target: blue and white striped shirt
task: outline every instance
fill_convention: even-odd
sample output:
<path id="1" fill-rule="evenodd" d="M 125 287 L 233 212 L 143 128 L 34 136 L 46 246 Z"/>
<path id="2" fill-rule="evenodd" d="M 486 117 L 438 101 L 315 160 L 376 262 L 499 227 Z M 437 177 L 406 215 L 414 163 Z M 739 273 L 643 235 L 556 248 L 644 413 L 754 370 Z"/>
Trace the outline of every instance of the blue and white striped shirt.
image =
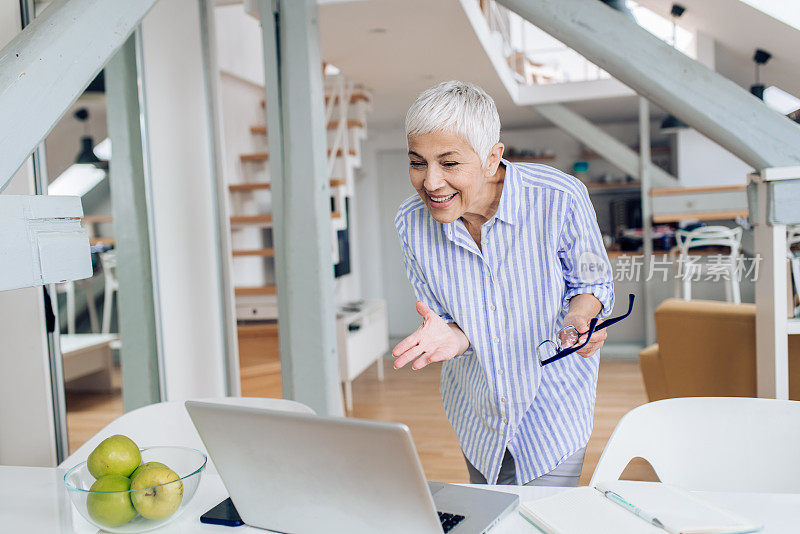
<path id="1" fill-rule="evenodd" d="M 577 179 L 545 165 L 502 162 L 507 169 L 497 213 L 481 227 L 480 251 L 461 220 L 445 224 L 435 221 L 418 195 L 401 204 L 395 222 L 404 250 L 407 274 L 418 298 L 447 321 L 457 323 L 472 344 L 465 354 L 443 363 L 440 388 L 446 413 L 467 459 L 493 484 L 497 479 L 506 447 L 515 458 L 517 483 L 523 484 L 551 471 L 569 456 L 587 444 L 592 428 L 599 355 L 586 358 L 574 354 L 542 368 L 537 362 L 536 349 L 541 341 L 554 338 L 568 309 L 570 297 L 583 293 L 593 293 L 603 304 L 602 316 L 609 316 L 613 303 L 613 277 L 587 190 Z M 582 269 L 586 255 L 601 261 L 601 275 Z"/>

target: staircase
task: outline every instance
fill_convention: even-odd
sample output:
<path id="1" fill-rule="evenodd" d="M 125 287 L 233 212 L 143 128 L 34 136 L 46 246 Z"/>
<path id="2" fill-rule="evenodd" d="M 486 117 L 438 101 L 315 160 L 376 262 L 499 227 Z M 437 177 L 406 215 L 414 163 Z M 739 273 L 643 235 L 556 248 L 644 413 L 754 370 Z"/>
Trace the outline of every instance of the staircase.
<path id="1" fill-rule="evenodd" d="M 267 127 L 262 123 L 249 125 L 249 132 L 258 150 L 238 154 L 238 175 L 228 185 L 231 235 L 237 317 L 238 321 L 268 321 L 277 319 L 277 302 L 274 271 L 274 251 L 272 241 L 271 185 L 269 179 L 269 154 L 267 150 Z M 347 200 L 353 193 L 354 171 L 361 166 L 361 143 L 366 137 L 366 120 L 371 98 L 365 90 L 357 88 L 342 75 L 326 76 L 325 112 L 328 146 L 328 181 L 331 193 L 332 264 L 336 265 L 342 260 L 337 232 L 348 230 L 349 221 Z"/>

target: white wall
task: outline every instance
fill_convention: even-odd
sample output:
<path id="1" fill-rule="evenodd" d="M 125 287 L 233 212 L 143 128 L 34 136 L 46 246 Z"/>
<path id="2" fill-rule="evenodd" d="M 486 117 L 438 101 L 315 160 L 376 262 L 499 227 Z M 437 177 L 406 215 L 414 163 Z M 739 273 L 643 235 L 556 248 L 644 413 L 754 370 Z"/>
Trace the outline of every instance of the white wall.
<path id="1" fill-rule="evenodd" d="M 0 291 L 0 387 L 0 465 L 54 466 L 56 462 L 54 427 L 48 351 L 45 330 L 43 296 L 41 288 L 26 288 L 12 291 Z M 0 6 L 0 49 L 21 31 L 21 23 L 18 2 L 2 2 Z M 17 172 L 3 194 L 14 195 L 34 195 L 32 163 L 30 157 Z"/>
<path id="2" fill-rule="evenodd" d="M 220 274 L 218 269 L 209 152 L 209 138 L 202 68 L 198 3 L 192 0 L 160 0 L 143 21 L 144 80 L 155 227 L 155 246 L 160 302 L 167 400 L 206 396 L 222 396 L 225 391 L 224 371 L 223 324 L 220 296 Z"/>
<path id="3" fill-rule="evenodd" d="M 696 130 L 688 128 L 679 131 L 675 134 L 677 163 L 677 174 L 681 186 L 688 187 L 731 185 L 745 185 L 747 181 L 747 174 L 753 172 L 753 168 Z"/>

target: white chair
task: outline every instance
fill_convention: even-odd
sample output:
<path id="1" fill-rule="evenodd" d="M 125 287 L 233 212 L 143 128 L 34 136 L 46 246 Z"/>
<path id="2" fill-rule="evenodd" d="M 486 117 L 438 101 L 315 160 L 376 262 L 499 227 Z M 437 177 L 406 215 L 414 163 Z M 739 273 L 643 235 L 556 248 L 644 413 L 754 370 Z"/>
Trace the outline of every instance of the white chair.
<path id="1" fill-rule="evenodd" d="M 675 250 L 680 251 L 677 259 L 678 275 L 675 279 L 675 297 L 691 301 L 691 283 L 693 278 L 698 279 L 702 275 L 709 275 L 725 282 L 726 302 L 741 303 L 741 297 L 737 269 L 741 249 L 742 227 L 730 228 L 723 226 L 705 226 L 691 231 L 677 230 L 676 235 L 677 246 L 671 254 L 675 264 Z M 699 259 L 692 255 L 690 250 L 706 246 L 717 246 L 729 248 L 729 253 L 717 256 L 719 263 L 692 261 Z"/>
<path id="2" fill-rule="evenodd" d="M 800 492 L 800 401 L 791 401 L 755 398 L 695 397 L 668 399 L 645 404 L 629 412 L 620 420 L 608 442 L 596 467 L 590 485 L 603 481 L 616 481 L 631 459 L 639 457 L 649 461 L 661 481 L 691 490 L 793 493 Z"/>
<path id="3" fill-rule="evenodd" d="M 119 287 L 119 283 L 117 275 L 117 260 L 115 251 L 111 250 L 99 254 L 100 259 L 103 269 L 105 286 L 104 293 L 102 328 L 101 332 L 105 334 L 110 333 L 111 319 L 114 301 L 114 296 L 117 292 Z"/>
<path id="4" fill-rule="evenodd" d="M 207 452 L 185 408 L 183 401 L 170 401 L 149 405 L 124 414 L 109 424 L 75 451 L 58 466 L 68 469 L 86 460 L 94 448 L 107 437 L 118 434 L 126 435 L 141 447 L 164 445 L 190 447 Z M 282 399 L 269 398 L 224 397 L 220 398 L 196 399 L 201 401 L 232 405 L 311 414 L 315 413 L 311 408 L 298 402 Z M 212 472 L 217 472 L 209 459 L 207 468 Z"/>
<path id="5" fill-rule="evenodd" d="M 56 293 L 66 293 L 67 327 L 67 334 L 72 335 L 76 333 L 76 316 L 75 289 L 76 285 L 82 289 L 86 296 L 87 308 L 89 312 L 90 324 L 92 333 L 99 333 L 99 328 L 97 314 L 94 299 L 94 294 L 90 278 L 89 280 L 69 281 L 56 284 Z"/>

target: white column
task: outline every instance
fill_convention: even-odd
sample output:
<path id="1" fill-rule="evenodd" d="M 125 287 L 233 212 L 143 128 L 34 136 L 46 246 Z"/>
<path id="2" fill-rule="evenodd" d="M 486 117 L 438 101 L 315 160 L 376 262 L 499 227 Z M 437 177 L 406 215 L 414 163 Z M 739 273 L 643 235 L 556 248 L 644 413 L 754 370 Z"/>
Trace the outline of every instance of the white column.
<path id="1" fill-rule="evenodd" d="M 756 258 L 760 258 L 755 290 L 756 310 L 756 353 L 757 393 L 759 397 L 782 399 L 788 399 L 788 353 L 787 321 L 786 231 L 786 225 L 768 225 L 767 220 L 768 183 L 762 181 L 757 184 L 758 218 L 754 227 L 754 235 Z"/>
<path id="2" fill-rule="evenodd" d="M 639 173 L 641 184 L 641 210 L 643 234 L 643 255 L 645 262 L 645 271 L 649 272 L 648 266 L 653 260 L 653 242 L 651 198 L 650 194 L 652 171 L 654 167 L 651 162 L 650 137 L 650 119 L 649 103 L 646 98 L 639 96 L 639 136 L 640 140 Z M 655 344 L 656 338 L 654 319 L 654 308 L 650 283 L 645 278 L 642 305 L 644 314 L 645 334 L 645 345 Z"/>
<path id="3" fill-rule="evenodd" d="M 199 3 L 192 0 L 160 0 L 142 22 L 144 104 L 146 117 L 155 233 L 154 255 L 160 295 L 159 310 L 163 332 L 164 377 L 167 400 L 226 395 L 226 373 L 225 328 L 236 325 L 226 325 L 222 309 L 216 213 L 215 190 L 212 186 L 213 166 L 210 153 L 211 146 L 203 71 Z"/>

